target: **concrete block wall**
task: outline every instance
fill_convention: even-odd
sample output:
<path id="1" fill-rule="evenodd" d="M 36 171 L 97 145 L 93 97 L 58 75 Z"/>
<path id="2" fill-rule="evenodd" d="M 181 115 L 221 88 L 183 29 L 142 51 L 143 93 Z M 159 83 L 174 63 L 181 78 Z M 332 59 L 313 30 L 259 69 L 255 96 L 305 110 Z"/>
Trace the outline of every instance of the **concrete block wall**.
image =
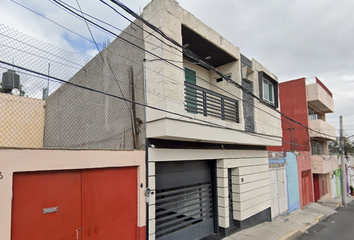
<path id="1" fill-rule="evenodd" d="M 123 149 L 130 150 L 134 148 L 133 143 L 133 132 L 132 127 L 136 120 L 132 116 L 131 110 L 133 104 L 120 99 L 112 97 L 112 95 L 132 100 L 132 77 L 134 82 L 135 102 L 144 103 L 144 93 L 143 70 L 144 51 L 132 46 L 118 38 L 117 38 L 98 54 L 72 77 L 69 82 L 81 85 L 104 93 L 95 92 L 72 86 L 68 84 L 64 84 L 46 99 L 45 127 L 44 138 L 44 147 L 51 148 L 102 149 Z M 142 30 L 137 27 L 133 28 L 129 25 L 121 34 L 120 36 L 143 48 L 145 43 L 137 38 L 143 38 Z M 145 125 L 139 124 L 139 133 L 138 137 L 140 145 L 135 148 L 140 149 L 145 149 Z M 145 108 L 136 104 L 136 117 L 141 119 L 143 123 L 145 122 Z M 133 72 L 133 76 L 131 75 L 131 68 Z"/>

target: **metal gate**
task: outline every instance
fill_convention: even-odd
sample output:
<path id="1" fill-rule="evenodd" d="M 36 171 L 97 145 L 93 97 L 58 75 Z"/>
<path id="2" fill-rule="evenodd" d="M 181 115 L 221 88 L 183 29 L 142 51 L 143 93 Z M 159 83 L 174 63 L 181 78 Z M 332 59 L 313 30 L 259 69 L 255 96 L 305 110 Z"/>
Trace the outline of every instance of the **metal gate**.
<path id="1" fill-rule="evenodd" d="M 213 196 L 212 185 L 212 175 L 210 163 L 206 161 L 185 161 L 181 162 L 165 162 L 156 164 L 156 239 L 162 240 L 169 239 L 169 240 L 178 239 L 189 240 L 202 238 L 214 232 Z"/>
<path id="2" fill-rule="evenodd" d="M 331 185 L 331 189 L 332 199 L 339 197 L 337 195 L 336 183 L 336 179 L 335 175 L 331 177 L 330 181 Z"/>
<path id="3" fill-rule="evenodd" d="M 13 186 L 11 240 L 31 239 L 70 240 L 97 240 L 136 239 L 137 235 L 137 167 L 125 167 L 123 168 L 108 168 L 77 170 L 70 170 L 14 173 Z"/>

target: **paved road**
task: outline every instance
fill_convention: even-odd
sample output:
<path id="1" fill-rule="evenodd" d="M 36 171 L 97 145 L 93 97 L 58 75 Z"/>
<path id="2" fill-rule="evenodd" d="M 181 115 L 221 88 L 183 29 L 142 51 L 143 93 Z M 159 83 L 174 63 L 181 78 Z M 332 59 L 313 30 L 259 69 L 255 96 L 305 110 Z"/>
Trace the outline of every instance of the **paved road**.
<path id="1" fill-rule="evenodd" d="M 336 209 L 339 212 L 330 216 L 312 227 L 298 239 L 301 240 L 354 240 L 354 200 L 348 204 L 347 208 L 340 207 Z"/>

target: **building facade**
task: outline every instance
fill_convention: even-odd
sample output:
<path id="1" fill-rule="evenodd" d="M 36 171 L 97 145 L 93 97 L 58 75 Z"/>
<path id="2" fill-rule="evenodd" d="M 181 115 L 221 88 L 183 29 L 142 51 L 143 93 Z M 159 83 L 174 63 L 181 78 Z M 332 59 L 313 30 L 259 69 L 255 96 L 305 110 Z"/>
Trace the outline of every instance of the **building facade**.
<path id="1" fill-rule="evenodd" d="M 297 160 L 298 168 L 300 199 L 300 207 L 302 208 L 310 202 L 318 200 L 322 198 L 331 198 L 331 185 L 330 180 L 338 166 L 337 158 L 328 154 L 328 141 L 333 141 L 336 139 L 335 128 L 326 122 L 326 114 L 334 111 L 333 95 L 317 77 L 309 79 L 304 78 L 283 82 L 279 84 L 281 110 L 285 115 L 298 122 L 298 124 L 282 116 L 283 142 L 283 150 L 286 152 L 295 152 Z"/>
<path id="2" fill-rule="evenodd" d="M 149 239 L 197 239 L 215 233 L 227 236 L 232 230 L 245 228 L 271 219 L 271 206 L 268 158 L 266 146 L 279 146 L 281 137 L 280 117 L 272 108 L 278 109 L 278 84 L 276 76 L 254 59 L 250 60 L 241 54 L 239 49 L 216 32 L 179 6 L 177 2 L 171 0 L 163 1 L 155 0 L 145 7 L 142 14 L 143 18 L 156 26 L 185 47 L 184 51 L 177 50 L 144 32 L 145 49 L 157 53 L 162 59 L 169 59 L 175 62 L 174 66 L 145 53 L 145 73 L 147 104 L 160 107 L 168 112 L 157 112 L 147 108 L 146 118 L 148 162 L 148 185 L 156 193 L 150 196 L 148 215 Z M 242 90 L 213 71 L 191 59 L 188 50 L 194 52 L 226 77 L 229 77 L 248 92 Z M 255 99 L 251 94 L 256 96 L 262 100 Z M 169 113 L 178 113 L 184 117 Z"/>
<path id="3" fill-rule="evenodd" d="M 279 110 L 278 85 L 277 77 L 257 61 L 243 56 L 238 48 L 184 9 L 174 0 L 154 0 L 145 7 L 141 16 L 183 46 L 183 50 L 159 36 L 152 35 L 149 27 L 138 20 L 131 24 L 111 43 L 62 85 L 40 103 L 46 107 L 42 114 L 41 143 L 33 149 L 1 149 L 1 156 L 6 156 L 5 166 L 1 169 L 6 192 L 1 199 L 2 220 L 0 226 L 1 239 L 23 239 L 27 233 L 38 238 L 45 234 L 33 229 L 31 223 L 38 220 L 42 228 L 52 227 L 48 232 L 58 232 L 58 239 L 63 238 L 59 233 L 75 235 L 79 239 L 89 236 L 98 239 L 115 239 L 117 235 L 124 239 L 198 239 L 214 234 L 226 236 L 235 230 L 246 228 L 272 219 L 270 177 L 267 146 L 281 146 L 281 117 L 275 110 Z M 16 189 L 29 189 L 36 185 L 39 192 L 28 197 L 28 192 Z M 40 189 L 56 191 L 52 193 L 55 199 L 47 199 Z M 25 201 L 35 203 L 31 209 L 22 209 Z M 34 221 L 21 221 L 21 213 L 26 213 L 27 218 Z M 95 211 L 89 211 L 93 205 L 101 206 Z M 111 228 L 105 227 L 112 223 L 120 223 Z M 203 60 L 196 62 L 193 53 Z M 17 231 L 18 227 L 29 231 Z M 68 182 L 73 182 L 72 186 L 67 187 Z"/>

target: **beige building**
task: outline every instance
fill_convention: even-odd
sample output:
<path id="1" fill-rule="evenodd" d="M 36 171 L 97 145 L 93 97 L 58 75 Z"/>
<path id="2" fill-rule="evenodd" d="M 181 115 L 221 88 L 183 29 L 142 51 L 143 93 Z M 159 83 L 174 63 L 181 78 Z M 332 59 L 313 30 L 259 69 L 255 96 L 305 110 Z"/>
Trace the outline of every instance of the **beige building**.
<path id="1" fill-rule="evenodd" d="M 3 93 L 0 93 L 0 147 L 19 148 L 41 148 L 43 145 L 44 123 L 45 101 L 21 96 L 17 96 Z"/>

